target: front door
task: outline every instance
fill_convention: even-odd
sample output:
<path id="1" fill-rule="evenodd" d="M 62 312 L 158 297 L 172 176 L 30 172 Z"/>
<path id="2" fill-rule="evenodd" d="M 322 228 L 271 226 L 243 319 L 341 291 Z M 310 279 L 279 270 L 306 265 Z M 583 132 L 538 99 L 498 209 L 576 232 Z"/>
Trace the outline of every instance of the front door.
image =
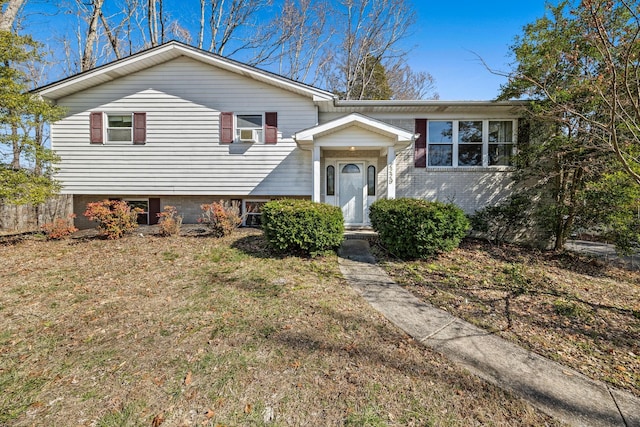
<path id="1" fill-rule="evenodd" d="M 338 194 L 339 204 L 343 213 L 345 224 L 362 224 L 364 221 L 364 163 L 338 163 L 338 169 L 339 173 L 338 180 Z"/>

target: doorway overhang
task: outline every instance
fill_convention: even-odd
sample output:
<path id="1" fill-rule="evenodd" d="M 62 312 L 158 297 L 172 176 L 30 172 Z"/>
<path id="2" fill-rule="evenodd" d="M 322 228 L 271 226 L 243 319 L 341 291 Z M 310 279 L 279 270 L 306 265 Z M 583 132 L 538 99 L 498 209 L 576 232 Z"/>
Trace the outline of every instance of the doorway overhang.
<path id="1" fill-rule="evenodd" d="M 405 130 L 370 117 L 357 113 L 352 113 L 323 124 L 297 132 L 293 137 L 298 147 L 304 150 L 312 150 L 317 147 L 329 149 L 336 149 L 379 150 L 382 157 L 386 155 L 389 147 L 393 147 L 394 151 L 402 150 L 407 147 L 419 136 Z M 323 138 L 352 127 L 356 127 L 365 131 L 362 138 L 358 139 L 339 140 Z M 372 140 L 365 137 L 367 131 L 387 138 L 376 138 Z"/>
<path id="2" fill-rule="evenodd" d="M 395 168 L 396 151 L 407 149 L 419 135 L 413 133 L 370 117 L 357 113 L 353 113 L 316 126 L 298 132 L 292 136 L 299 148 L 312 151 L 312 200 L 320 203 L 321 195 L 321 182 L 320 163 L 323 150 L 369 151 L 374 150 L 379 151 L 381 157 L 386 155 L 387 163 L 387 198 L 395 198 L 396 166 Z"/>

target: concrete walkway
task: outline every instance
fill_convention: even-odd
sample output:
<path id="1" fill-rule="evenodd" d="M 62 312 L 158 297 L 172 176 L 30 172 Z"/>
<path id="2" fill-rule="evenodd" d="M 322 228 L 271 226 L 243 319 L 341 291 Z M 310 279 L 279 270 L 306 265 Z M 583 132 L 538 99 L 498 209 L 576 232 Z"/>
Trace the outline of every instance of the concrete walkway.
<path id="1" fill-rule="evenodd" d="M 383 269 L 375 265 L 367 240 L 345 240 L 340 252 L 340 269 L 346 280 L 376 309 L 422 344 L 432 348 L 477 375 L 528 400 L 532 405 L 567 424 L 577 426 L 611 426 L 640 427 L 640 399 L 627 392 L 613 389 L 602 382 L 594 381 L 571 369 L 537 355 L 421 301 L 392 281 Z"/>
<path id="2" fill-rule="evenodd" d="M 613 245 L 604 243 L 579 240 L 568 240 L 565 245 L 565 249 L 571 251 L 585 254 L 597 257 L 609 262 L 615 263 L 632 270 L 636 270 L 640 269 L 640 254 L 636 253 L 626 256 L 618 255 Z"/>

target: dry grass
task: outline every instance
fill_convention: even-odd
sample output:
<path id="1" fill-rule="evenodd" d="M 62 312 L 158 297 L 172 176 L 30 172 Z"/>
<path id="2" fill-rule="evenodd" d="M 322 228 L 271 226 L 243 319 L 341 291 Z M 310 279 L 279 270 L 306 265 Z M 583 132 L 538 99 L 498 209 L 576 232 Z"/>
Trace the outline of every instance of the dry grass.
<path id="1" fill-rule="evenodd" d="M 589 257 L 574 254 L 532 251 L 515 246 L 493 246 L 477 240 L 465 240 L 459 249 L 428 261 L 403 263 L 388 259 L 383 265 L 396 281 L 424 300 L 536 352 L 580 371 L 589 377 L 605 381 L 640 396 L 640 273 L 626 270 Z"/>
<path id="2" fill-rule="evenodd" d="M 193 237 L 164 238 L 136 235 L 113 241 L 92 239 L 52 242 L 31 238 L 0 246 L 0 391 L 0 425 L 175 426 L 264 425 L 556 425 L 522 401 L 458 369 L 401 333 L 361 300 L 341 279 L 335 256 L 311 260 L 270 256 L 258 231 L 246 231 L 222 240 Z"/>

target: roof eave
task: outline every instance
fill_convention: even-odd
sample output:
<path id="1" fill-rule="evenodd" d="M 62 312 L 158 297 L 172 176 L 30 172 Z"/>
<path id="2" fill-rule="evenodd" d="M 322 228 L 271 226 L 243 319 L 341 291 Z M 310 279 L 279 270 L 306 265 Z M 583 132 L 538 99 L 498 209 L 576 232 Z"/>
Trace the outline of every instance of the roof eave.
<path id="1" fill-rule="evenodd" d="M 112 62 L 88 71 L 57 81 L 36 89 L 33 92 L 53 101 L 72 94 L 116 79 L 179 57 L 185 56 L 213 66 L 297 93 L 309 97 L 318 102 L 335 102 L 335 96 L 329 92 L 262 70 L 175 41 L 167 43 Z M 161 61 L 153 61 L 154 57 Z M 137 63 L 140 67 L 134 67 Z"/>

